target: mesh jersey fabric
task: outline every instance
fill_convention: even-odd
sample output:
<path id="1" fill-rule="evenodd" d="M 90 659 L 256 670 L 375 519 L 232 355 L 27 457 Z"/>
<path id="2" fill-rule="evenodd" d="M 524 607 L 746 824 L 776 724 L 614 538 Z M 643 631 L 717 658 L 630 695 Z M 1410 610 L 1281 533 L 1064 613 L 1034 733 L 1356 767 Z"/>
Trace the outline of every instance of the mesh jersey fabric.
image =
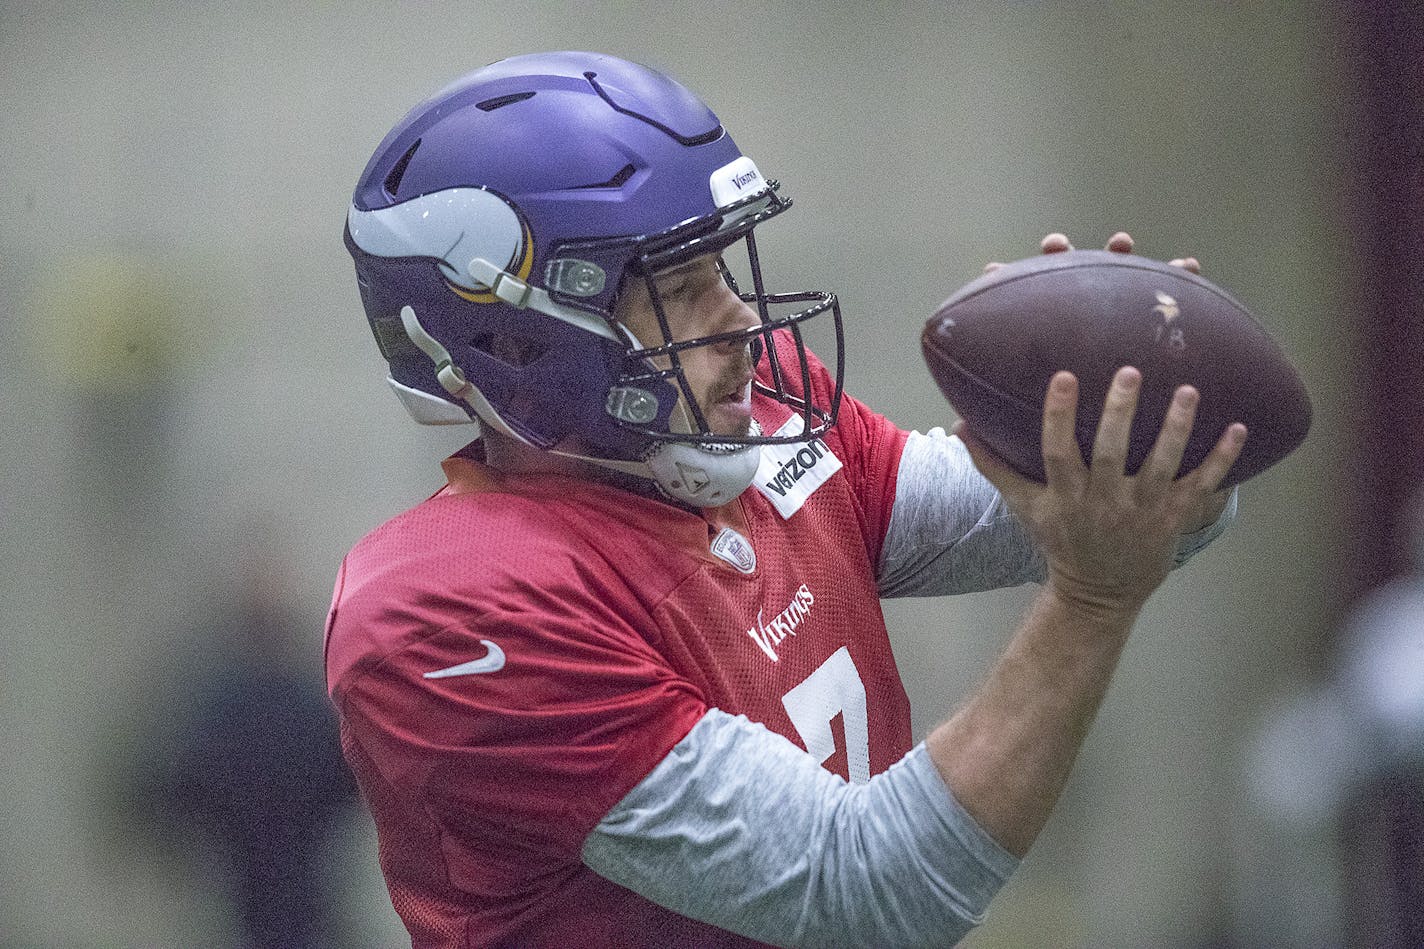
<path id="1" fill-rule="evenodd" d="M 710 707 L 746 716 L 805 746 L 781 699 L 844 648 L 865 690 L 870 773 L 884 771 L 911 748 L 909 707 L 893 658 L 876 591 L 875 568 L 890 516 L 905 433 L 848 396 L 825 443 L 843 465 L 787 519 L 753 486 L 727 506 L 694 512 L 611 486 L 566 476 L 500 474 L 463 452 L 446 461 L 447 487 L 362 538 L 342 564 L 327 625 L 327 686 L 340 716 L 343 748 L 377 823 L 381 862 L 393 902 L 417 946 L 558 945 L 752 946 L 742 937 L 677 915 L 594 874 L 580 862 L 581 843 L 597 822 L 675 746 Z M 728 526 L 751 542 L 757 565 L 749 575 L 711 553 L 710 542 Z M 427 679 L 426 674 L 493 654 L 502 653 L 504 666 L 489 672 Z M 758 397 L 753 411 L 765 431 L 780 428 L 790 410 Z M 824 767 L 848 776 L 844 723 L 831 720 L 837 743 Z M 832 381 L 816 362 L 811 383 L 825 399 Z"/>

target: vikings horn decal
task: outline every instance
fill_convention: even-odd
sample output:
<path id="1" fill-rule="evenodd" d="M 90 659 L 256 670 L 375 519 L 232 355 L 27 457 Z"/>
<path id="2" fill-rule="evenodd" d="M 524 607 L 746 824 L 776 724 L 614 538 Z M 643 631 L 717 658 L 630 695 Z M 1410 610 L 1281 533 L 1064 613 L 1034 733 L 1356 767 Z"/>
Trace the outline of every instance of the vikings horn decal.
<path id="1" fill-rule="evenodd" d="M 484 189 L 460 187 L 424 195 L 389 207 L 364 212 L 353 205 L 348 212 L 348 226 L 355 244 L 369 254 L 384 257 L 422 256 L 436 258 L 452 290 L 464 299 L 480 303 L 497 303 L 497 298 L 468 274 L 469 260 L 478 257 L 504 264 L 505 269 L 525 280 L 532 269 L 533 245 L 529 232 L 512 207 L 493 192 Z"/>

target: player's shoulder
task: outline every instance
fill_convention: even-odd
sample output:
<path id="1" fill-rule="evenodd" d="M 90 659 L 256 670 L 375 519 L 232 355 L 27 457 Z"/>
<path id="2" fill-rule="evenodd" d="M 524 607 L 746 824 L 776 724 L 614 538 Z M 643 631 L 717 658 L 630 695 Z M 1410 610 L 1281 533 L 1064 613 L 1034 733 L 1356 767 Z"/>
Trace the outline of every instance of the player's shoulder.
<path id="1" fill-rule="evenodd" d="M 327 627 L 327 673 L 333 690 L 346 692 L 373 670 L 408 680 L 399 669 L 429 670 L 461 665 L 460 655 L 485 656 L 486 639 L 529 660 L 532 656 L 565 657 L 594 653 L 641 654 L 656 634 L 652 612 L 688 569 L 640 525 L 640 518 L 626 513 L 621 520 L 602 505 L 549 493 L 440 494 L 388 520 L 357 542 L 341 566 Z"/>
<path id="2" fill-rule="evenodd" d="M 378 581 L 387 597 L 401 590 L 491 590 L 511 581 L 536 582 L 541 578 L 566 574 L 574 564 L 582 543 L 578 526 L 566 505 L 515 493 L 490 493 L 480 494 L 438 494 L 385 521 L 355 543 L 344 561 L 348 582 Z"/>
<path id="3" fill-rule="evenodd" d="M 353 545 L 351 552 L 355 556 L 377 551 L 383 557 L 428 553 L 432 555 L 449 548 L 478 546 L 494 553 L 517 541 L 528 544 L 548 543 L 556 545 L 569 534 L 568 526 L 560 506 L 541 503 L 541 499 L 514 492 L 455 493 L 444 490 L 387 519 L 372 529 Z"/>
<path id="4" fill-rule="evenodd" d="M 521 490 L 438 494 L 381 524 L 355 544 L 344 561 L 336 605 L 350 613 L 385 615 L 395 605 L 420 603 L 430 623 L 447 616 L 451 622 L 492 609 L 509 610 L 556 589 L 560 601 L 572 606 L 619 601 L 655 602 L 696 567 L 665 506 L 615 490 L 563 479 L 560 483 L 546 481 Z"/>

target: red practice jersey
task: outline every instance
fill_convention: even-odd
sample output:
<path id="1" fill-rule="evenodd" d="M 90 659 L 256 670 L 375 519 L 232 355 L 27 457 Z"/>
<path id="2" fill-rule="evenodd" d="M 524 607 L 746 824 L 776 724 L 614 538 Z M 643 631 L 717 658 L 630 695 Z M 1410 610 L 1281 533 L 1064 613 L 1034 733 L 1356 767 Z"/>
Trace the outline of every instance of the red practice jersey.
<path id="1" fill-rule="evenodd" d="M 889 520 L 904 432 L 848 397 L 832 432 L 810 444 L 766 447 L 757 482 L 729 505 L 696 513 L 604 484 L 564 476 L 503 474 L 463 452 L 445 462 L 448 485 L 427 501 L 386 523 L 359 542 L 341 566 L 327 628 L 327 686 L 340 714 L 343 747 L 377 823 L 382 868 L 396 909 L 419 946 L 726 946 L 750 944 L 731 933 L 684 918 L 594 874 L 579 859 L 584 839 L 612 807 L 649 773 L 710 707 L 744 715 L 810 750 L 830 770 L 858 782 L 889 767 L 911 748 L 910 715 L 879 605 L 874 571 Z M 780 430 L 790 410 L 758 397 L 753 409 L 765 431 Z M 840 698 L 863 688 L 864 711 Z M 825 370 L 817 365 L 813 385 L 830 387 Z"/>

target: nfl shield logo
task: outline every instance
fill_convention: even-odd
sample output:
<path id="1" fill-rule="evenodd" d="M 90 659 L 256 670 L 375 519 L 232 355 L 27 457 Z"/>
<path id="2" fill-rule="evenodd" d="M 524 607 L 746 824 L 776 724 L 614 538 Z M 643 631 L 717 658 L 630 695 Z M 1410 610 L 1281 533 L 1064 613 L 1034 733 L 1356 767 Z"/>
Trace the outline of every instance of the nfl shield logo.
<path id="1" fill-rule="evenodd" d="M 725 527 L 717 536 L 711 544 L 711 552 L 745 574 L 754 573 L 756 566 L 756 557 L 750 542 L 731 527 Z"/>

